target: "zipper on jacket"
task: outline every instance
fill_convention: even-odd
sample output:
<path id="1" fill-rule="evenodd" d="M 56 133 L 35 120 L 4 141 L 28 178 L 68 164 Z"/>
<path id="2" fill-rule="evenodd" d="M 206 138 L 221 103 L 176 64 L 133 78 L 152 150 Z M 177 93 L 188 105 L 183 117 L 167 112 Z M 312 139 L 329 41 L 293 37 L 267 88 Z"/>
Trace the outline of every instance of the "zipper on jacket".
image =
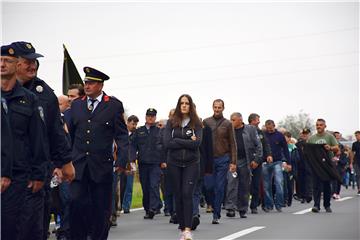
<path id="1" fill-rule="evenodd" d="M 181 150 L 183 151 L 183 157 L 182 155 L 183 159 L 183 163 L 184 163 L 185 157 L 185 149 Z M 184 128 L 182 128 L 182 137 L 184 140 L 184 133 L 183 132 Z M 184 165 L 185 167 L 185 164 Z"/>

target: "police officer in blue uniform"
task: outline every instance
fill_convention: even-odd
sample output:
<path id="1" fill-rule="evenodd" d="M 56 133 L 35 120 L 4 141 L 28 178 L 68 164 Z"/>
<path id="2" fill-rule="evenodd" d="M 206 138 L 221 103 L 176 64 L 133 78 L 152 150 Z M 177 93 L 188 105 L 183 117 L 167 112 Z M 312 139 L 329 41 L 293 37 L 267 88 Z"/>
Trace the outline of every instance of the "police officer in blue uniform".
<path id="1" fill-rule="evenodd" d="M 16 78 L 17 58 L 16 48 L 12 45 L 1 46 L 1 96 L 8 110 L 8 115 L 11 126 L 11 132 L 13 136 L 13 143 L 16 148 L 14 152 L 14 160 L 12 168 L 12 181 L 10 186 L 5 192 L 1 194 L 1 239 L 9 239 L 11 240 L 18 239 L 20 230 L 19 221 L 20 214 L 23 210 L 26 193 L 29 189 L 33 193 L 38 192 L 43 186 L 46 173 L 45 165 L 48 161 L 48 155 L 44 146 L 45 130 L 44 123 L 40 116 L 41 109 L 39 108 L 38 99 L 35 95 L 20 85 Z"/>
<path id="2" fill-rule="evenodd" d="M 146 213 L 143 219 L 152 219 L 158 210 L 160 203 L 159 204 L 160 195 L 159 188 L 161 171 L 160 166 L 165 164 L 165 160 L 161 156 L 162 146 L 161 142 L 160 129 L 155 124 L 157 111 L 153 108 L 149 108 L 146 112 L 146 123 L 135 131 L 132 139 L 131 146 L 132 152 L 136 152 L 139 166 L 139 174 L 143 195 L 143 206 Z M 132 154 L 132 156 L 136 156 L 136 154 Z"/>
<path id="3" fill-rule="evenodd" d="M 71 162 L 71 150 L 64 131 L 61 124 L 61 118 L 57 98 L 53 91 L 46 82 L 37 77 L 37 72 L 39 65 L 37 58 L 44 56 L 36 52 L 35 49 L 31 43 L 22 41 L 12 43 L 16 50 L 19 57 L 17 67 L 17 79 L 24 85 L 22 86 L 34 93 L 39 99 L 39 103 L 46 128 L 46 137 L 45 145 L 48 149 L 51 162 L 48 163 L 47 167 L 48 173 L 44 188 L 44 191 L 35 194 L 28 192 L 26 203 L 27 207 L 22 213 L 22 233 L 19 239 L 29 239 L 29 235 L 36 239 L 42 239 L 46 240 L 49 227 L 51 198 L 50 180 L 53 174 L 62 176 L 62 167 L 66 178 L 70 180 L 74 179 L 74 169 Z"/>
<path id="4" fill-rule="evenodd" d="M 70 225 L 71 239 L 81 240 L 86 239 L 88 234 L 90 234 L 90 239 L 97 240 L 107 239 L 110 224 L 113 170 L 113 142 L 115 141 L 118 147 L 118 159 L 115 163 L 115 169 L 123 168 L 124 169 L 128 160 L 129 141 L 127 128 L 124 119 L 124 111 L 122 102 L 115 98 L 108 95 L 102 91 L 105 80 L 110 79 L 107 75 L 91 67 L 85 67 L 84 71 L 86 75 L 84 80 L 85 84 L 84 89 L 86 94 L 83 98 L 74 100 L 71 107 L 71 118 L 69 129 L 73 146 L 72 157 L 73 155 L 73 162 L 76 172 L 75 180 L 71 183 Z M 91 202 L 91 211 L 92 220 L 90 226 L 87 226 L 87 222 L 84 218 L 87 214 L 88 208 L 85 204 L 89 198 Z"/>

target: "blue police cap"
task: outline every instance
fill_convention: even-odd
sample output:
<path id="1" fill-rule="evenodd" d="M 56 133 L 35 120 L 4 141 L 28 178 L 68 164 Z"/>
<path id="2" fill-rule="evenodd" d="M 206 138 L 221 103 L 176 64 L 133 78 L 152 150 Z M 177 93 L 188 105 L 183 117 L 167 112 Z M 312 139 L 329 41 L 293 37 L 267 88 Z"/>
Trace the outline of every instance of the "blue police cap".
<path id="1" fill-rule="evenodd" d="M 148 110 L 147 108 L 146 115 L 152 116 L 156 116 L 157 112 L 156 109 L 152 108 L 149 108 Z"/>
<path id="2" fill-rule="evenodd" d="M 36 59 L 40 57 L 44 57 L 44 56 L 38 53 L 36 53 L 35 49 L 32 45 L 31 43 L 23 41 L 19 41 L 17 42 L 13 42 L 12 44 L 16 49 L 18 57 L 19 56 L 28 59 Z"/>
<path id="3" fill-rule="evenodd" d="M 97 81 L 102 82 L 109 79 L 109 76 L 100 71 L 90 67 L 84 67 L 85 77 L 84 81 Z"/>
<path id="4" fill-rule="evenodd" d="M 17 54 L 16 48 L 12 45 L 14 44 L 9 44 L 11 45 L 2 45 L 1 48 L 1 56 L 6 56 L 15 57 L 19 56 Z"/>

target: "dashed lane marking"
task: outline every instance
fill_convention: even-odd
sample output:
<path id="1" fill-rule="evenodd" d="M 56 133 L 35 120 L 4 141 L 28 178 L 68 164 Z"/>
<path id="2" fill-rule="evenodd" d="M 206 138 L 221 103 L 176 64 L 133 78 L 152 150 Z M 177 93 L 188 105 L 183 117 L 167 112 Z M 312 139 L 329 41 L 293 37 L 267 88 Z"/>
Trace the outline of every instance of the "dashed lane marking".
<path id="1" fill-rule="evenodd" d="M 254 227 L 253 227 L 246 229 L 243 230 L 230 235 L 224 237 L 217 240 L 232 240 L 248 234 L 259 230 L 265 228 L 265 226 L 256 226 Z"/>

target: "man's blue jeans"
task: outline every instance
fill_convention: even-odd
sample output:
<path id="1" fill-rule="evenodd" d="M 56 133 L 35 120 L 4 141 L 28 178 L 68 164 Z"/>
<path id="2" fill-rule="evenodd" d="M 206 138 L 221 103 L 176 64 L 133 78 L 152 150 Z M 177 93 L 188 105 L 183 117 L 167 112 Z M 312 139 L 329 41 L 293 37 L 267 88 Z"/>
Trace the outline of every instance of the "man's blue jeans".
<path id="1" fill-rule="evenodd" d="M 274 204 L 274 200 L 272 192 L 272 177 L 274 177 L 275 188 L 276 192 L 275 199 L 275 206 L 277 209 L 281 209 L 284 205 L 284 197 L 283 182 L 282 161 L 275 161 L 277 162 L 268 163 L 264 163 L 263 166 L 263 177 L 264 185 L 265 197 L 264 199 L 265 207 L 269 209 L 273 209 Z"/>
<path id="2" fill-rule="evenodd" d="M 221 206 L 224 199 L 226 180 L 227 182 L 227 173 L 229 169 L 230 159 L 229 155 L 225 155 L 221 157 L 219 157 L 214 159 L 214 163 L 213 174 L 215 184 L 214 193 L 215 193 L 214 200 L 213 208 L 214 210 L 213 214 L 213 218 L 220 219 L 221 215 Z"/>
<path id="3" fill-rule="evenodd" d="M 133 187 L 134 175 L 127 175 L 127 179 L 126 184 L 123 201 L 122 205 L 122 209 L 125 210 L 129 210 L 131 207 L 132 199 Z"/>

